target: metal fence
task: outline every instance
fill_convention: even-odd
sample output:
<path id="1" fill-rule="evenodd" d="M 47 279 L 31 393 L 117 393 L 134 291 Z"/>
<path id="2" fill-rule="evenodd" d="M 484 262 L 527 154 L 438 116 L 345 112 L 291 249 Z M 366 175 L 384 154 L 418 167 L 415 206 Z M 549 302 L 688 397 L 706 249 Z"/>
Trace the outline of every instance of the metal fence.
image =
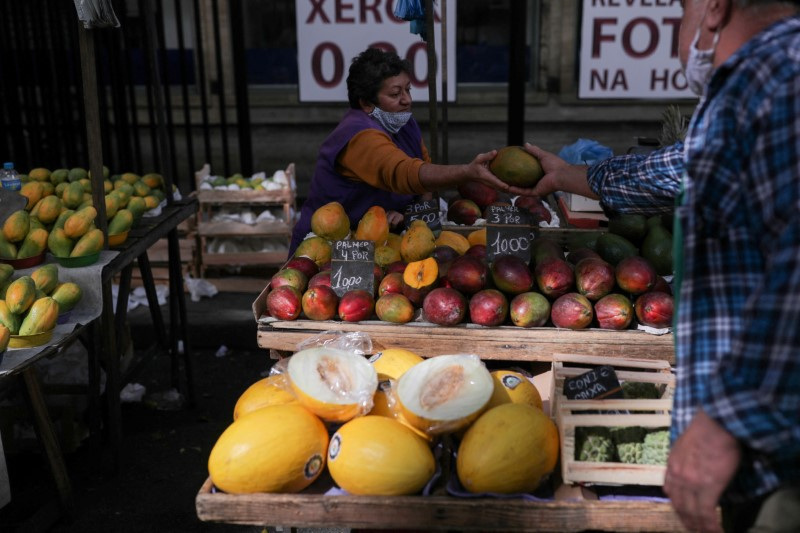
<path id="1" fill-rule="evenodd" d="M 253 172 L 246 74 L 242 51 L 243 0 L 113 0 L 114 8 L 122 27 L 91 30 L 95 40 L 95 54 L 104 164 L 114 173 L 171 172 L 175 183 L 183 190 L 194 190 L 194 172 L 208 161 L 219 173 Z M 0 160 L 14 162 L 20 173 L 39 166 L 50 168 L 89 167 L 78 39 L 79 25 L 73 0 L 0 0 Z M 154 91 L 162 91 L 167 133 L 167 147 L 158 142 Z M 155 51 L 148 46 L 145 23 L 155 19 Z M 168 156 L 169 169 L 159 168 L 163 150 Z M 218 74 L 232 68 L 232 75 L 225 77 Z M 233 80 L 232 87 L 225 87 L 224 79 Z M 158 80 L 151 75 L 156 65 Z M 156 10 L 152 18 L 149 9 Z"/>

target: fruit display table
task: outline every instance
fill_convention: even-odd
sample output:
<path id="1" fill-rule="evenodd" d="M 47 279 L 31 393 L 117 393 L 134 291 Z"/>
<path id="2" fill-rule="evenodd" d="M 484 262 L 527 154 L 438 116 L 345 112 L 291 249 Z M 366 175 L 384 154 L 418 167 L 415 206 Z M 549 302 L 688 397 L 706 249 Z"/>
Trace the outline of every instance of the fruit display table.
<path id="1" fill-rule="evenodd" d="M 455 497 L 444 495 L 418 496 L 383 496 L 324 495 L 327 484 L 321 479 L 300 494 L 258 494 L 236 495 L 214 492 L 212 482 L 208 478 L 199 491 L 195 501 L 200 520 L 257 526 L 275 525 L 295 527 L 341 527 L 386 529 L 455 530 L 572 531 L 596 530 L 607 531 L 684 531 L 669 502 L 628 499 L 588 499 L 593 493 L 579 489 L 567 490 L 561 495 L 557 489 L 555 499 L 547 501 L 530 501 L 519 498 Z"/>
<path id="2" fill-rule="evenodd" d="M 270 318 L 261 318 L 258 323 L 257 342 L 260 347 L 277 352 L 293 353 L 299 343 L 324 331 L 357 331 L 369 334 L 375 351 L 390 347 L 402 347 L 426 357 L 453 353 L 474 353 L 485 359 L 516 361 L 552 361 L 555 353 L 568 353 L 625 358 L 656 359 L 674 363 L 673 334 L 654 335 L 638 330 L 615 331 L 598 329 L 572 330 L 551 327 L 525 328 L 513 326 L 487 327 L 465 323 L 454 327 L 445 327 L 423 322 L 413 322 L 401 325 L 377 321 L 366 321 L 354 323 L 339 321 L 314 321 L 306 320 L 280 321 Z M 281 355 L 272 352 L 273 357 Z"/>

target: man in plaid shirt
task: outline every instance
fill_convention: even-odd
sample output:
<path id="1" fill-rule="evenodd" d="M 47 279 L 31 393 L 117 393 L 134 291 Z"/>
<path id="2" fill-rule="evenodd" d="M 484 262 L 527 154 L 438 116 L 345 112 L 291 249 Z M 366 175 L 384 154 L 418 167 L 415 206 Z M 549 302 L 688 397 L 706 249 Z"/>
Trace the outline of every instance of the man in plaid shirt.
<path id="1" fill-rule="evenodd" d="M 587 169 L 568 165 L 555 156 L 528 144 L 528 150 L 539 158 L 547 174 L 532 192 L 543 195 L 559 189 L 600 199 L 610 211 L 657 214 L 677 200 L 675 237 L 683 260 L 676 261 L 676 283 L 679 287 L 676 328 L 677 385 L 673 411 L 672 444 L 664 489 L 685 525 L 692 530 L 721 531 L 715 508 L 721 497 L 725 531 L 800 531 L 800 20 L 797 3 L 768 0 L 686 0 L 679 41 L 680 55 L 690 82 L 699 52 L 714 71 L 690 123 L 682 161 L 677 144 L 650 155 L 648 160 L 616 158 Z"/>

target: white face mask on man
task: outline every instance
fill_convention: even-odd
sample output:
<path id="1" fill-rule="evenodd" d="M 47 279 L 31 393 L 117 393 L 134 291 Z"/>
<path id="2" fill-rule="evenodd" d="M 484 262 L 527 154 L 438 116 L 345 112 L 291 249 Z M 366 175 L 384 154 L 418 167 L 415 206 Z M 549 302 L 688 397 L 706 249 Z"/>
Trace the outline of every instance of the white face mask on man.
<path id="1" fill-rule="evenodd" d="M 701 29 L 699 27 L 690 46 L 686 65 L 684 67 L 684 73 L 689 87 L 692 92 L 698 96 L 702 96 L 713 74 L 714 69 L 713 60 L 716 48 L 719 38 L 719 30 L 716 31 L 710 49 L 706 50 L 699 50 L 697 46 L 700 36 Z"/>
<path id="2" fill-rule="evenodd" d="M 392 134 L 396 134 L 410 119 L 412 115 L 410 111 L 402 112 L 385 112 L 376 105 L 369 114 L 369 116 L 375 119 L 381 126 Z"/>

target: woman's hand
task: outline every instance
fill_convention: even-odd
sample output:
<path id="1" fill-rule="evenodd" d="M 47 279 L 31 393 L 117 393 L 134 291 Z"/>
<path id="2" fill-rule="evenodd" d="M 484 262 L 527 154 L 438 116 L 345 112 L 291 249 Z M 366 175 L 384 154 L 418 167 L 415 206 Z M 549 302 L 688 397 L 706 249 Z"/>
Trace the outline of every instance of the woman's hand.
<path id="1" fill-rule="evenodd" d="M 404 215 L 396 211 L 391 210 L 387 210 L 386 213 L 388 223 L 390 228 L 393 229 L 397 227 L 402 223 L 404 219 Z"/>

